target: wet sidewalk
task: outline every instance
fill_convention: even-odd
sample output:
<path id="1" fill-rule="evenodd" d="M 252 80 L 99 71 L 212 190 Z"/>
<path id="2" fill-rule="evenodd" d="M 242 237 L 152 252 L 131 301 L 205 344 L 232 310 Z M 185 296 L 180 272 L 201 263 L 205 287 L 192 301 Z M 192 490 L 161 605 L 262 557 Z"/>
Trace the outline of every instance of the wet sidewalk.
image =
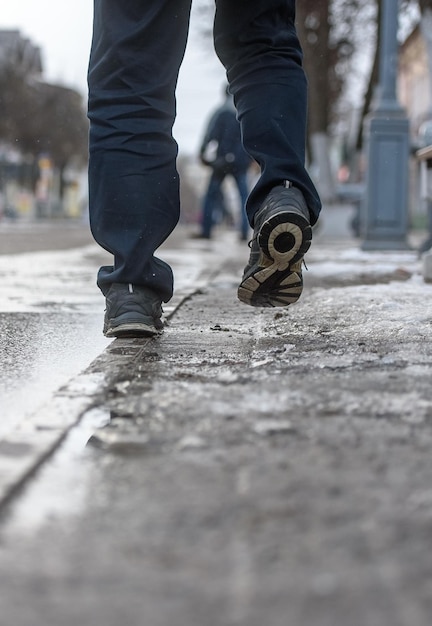
<path id="1" fill-rule="evenodd" d="M 159 340 L 114 340 L 89 368 L 57 393 L 48 407 L 20 431 L 21 440 L 9 441 L 10 464 L 38 439 L 49 457 L 23 491 L 11 498 L 1 530 L 0 597 L 5 624 L 63 626 L 82 624 L 113 626 L 235 626 L 368 626 L 430 626 L 432 615 L 432 397 L 432 286 L 423 282 L 420 264 L 414 252 L 366 253 L 342 233 L 335 239 L 324 227 L 307 257 L 304 294 L 296 306 L 262 311 L 242 305 L 236 298 L 236 289 L 247 254 L 231 233 L 220 233 L 216 242 L 192 244 L 203 266 L 194 279 L 195 288 L 181 287 L 166 312 L 166 330 Z"/>

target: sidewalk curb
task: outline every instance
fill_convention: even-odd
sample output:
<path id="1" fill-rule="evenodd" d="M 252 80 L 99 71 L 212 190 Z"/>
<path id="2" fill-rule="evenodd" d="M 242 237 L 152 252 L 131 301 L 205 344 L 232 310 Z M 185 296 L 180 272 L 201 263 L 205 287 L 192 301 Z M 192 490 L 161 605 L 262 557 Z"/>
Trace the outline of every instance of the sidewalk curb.
<path id="1" fill-rule="evenodd" d="M 120 377 L 122 371 L 138 358 L 143 348 L 143 339 L 115 340 L 83 371 L 57 390 L 50 400 L 33 413 L 29 414 L 24 420 L 0 441 L 0 510 L 4 507 L 59 447 L 73 428 L 78 426 L 85 414 L 97 405 L 102 404 L 108 388 Z M 167 322 L 183 304 L 218 274 L 221 268 L 213 266 L 203 268 L 194 284 L 175 293 L 171 301 L 164 306 L 164 318 Z M 152 339 L 145 339 L 145 344 Z"/>

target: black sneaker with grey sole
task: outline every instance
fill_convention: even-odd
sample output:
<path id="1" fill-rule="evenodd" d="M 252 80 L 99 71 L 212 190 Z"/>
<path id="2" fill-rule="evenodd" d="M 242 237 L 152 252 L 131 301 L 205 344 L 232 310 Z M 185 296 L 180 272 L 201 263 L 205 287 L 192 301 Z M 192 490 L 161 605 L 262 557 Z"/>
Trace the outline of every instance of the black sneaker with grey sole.
<path id="1" fill-rule="evenodd" d="M 250 258 L 238 290 L 238 299 L 248 305 L 259 307 L 276 307 L 287 306 L 297 301 L 301 295 L 303 286 L 302 271 L 303 258 L 310 246 L 312 238 L 312 231 L 309 211 L 301 191 L 291 186 L 273 188 L 254 218 L 254 235 L 252 240 Z"/>
<path id="2" fill-rule="evenodd" d="M 110 338 L 117 337 L 123 338 L 150 337 L 158 335 L 162 332 L 163 324 L 161 318 L 163 313 L 161 300 L 158 295 L 150 289 L 129 284 L 113 283 L 106 295 L 106 307 L 103 332 L 105 336 Z"/>

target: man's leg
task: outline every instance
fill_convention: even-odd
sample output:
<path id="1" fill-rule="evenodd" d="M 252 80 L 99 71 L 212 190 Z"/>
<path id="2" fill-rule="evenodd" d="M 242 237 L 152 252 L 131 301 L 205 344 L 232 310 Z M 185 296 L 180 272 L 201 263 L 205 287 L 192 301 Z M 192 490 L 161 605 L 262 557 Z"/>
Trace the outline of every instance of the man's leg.
<path id="1" fill-rule="evenodd" d="M 311 225 L 316 222 L 321 206 L 317 192 L 305 168 L 305 143 L 307 108 L 307 84 L 302 65 L 302 54 L 295 28 L 295 0 L 216 0 L 215 47 L 219 57 L 227 69 L 227 75 L 237 108 L 245 150 L 260 164 L 261 175 L 248 200 L 247 214 L 254 231 L 250 257 L 238 290 L 238 298 L 246 304 L 265 307 L 289 305 L 298 300 L 302 291 L 302 264 L 304 255 L 309 248 L 312 236 Z"/>
<path id="2" fill-rule="evenodd" d="M 227 75 L 234 98 L 242 129 L 243 141 L 246 151 L 261 165 L 261 177 L 249 196 L 247 211 L 251 225 L 256 212 L 272 189 L 288 180 L 301 191 L 307 202 L 312 224 L 317 220 L 321 205 L 317 192 L 305 169 L 305 143 L 307 108 L 307 85 L 302 65 L 302 53 L 294 25 L 295 13 L 295 0 L 216 0 L 215 37 L 216 52 L 227 70 Z"/>
<path id="3" fill-rule="evenodd" d="M 224 200 L 222 193 L 222 184 L 224 179 L 224 175 L 213 171 L 208 186 L 203 202 L 202 227 L 202 236 L 205 238 L 210 238 L 214 222 L 216 210 Z"/>
<path id="4" fill-rule="evenodd" d="M 177 146 L 172 137 L 172 127 L 175 117 L 175 91 L 179 69 L 184 53 L 187 37 L 191 0 L 124 0 L 120 2 L 108 0 L 95 0 L 94 29 L 89 68 L 90 161 L 89 170 L 90 216 L 92 233 L 97 242 L 114 256 L 113 266 L 101 267 L 97 283 L 106 296 L 112 284 L 139 286 L 149 290 L 165 302 L 172 297 L 173 281 L 171 267 L 154 256 L 154 252 L 173 230 L 179 218 L 179 185 L 176 167 Z"/>

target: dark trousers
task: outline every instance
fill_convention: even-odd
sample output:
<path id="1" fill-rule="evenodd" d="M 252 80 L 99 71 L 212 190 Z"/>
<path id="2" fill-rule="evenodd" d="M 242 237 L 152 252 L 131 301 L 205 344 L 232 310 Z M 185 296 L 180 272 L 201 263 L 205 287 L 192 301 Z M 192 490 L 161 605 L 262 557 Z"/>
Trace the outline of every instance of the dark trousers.
<path id="1" fill-rule="evenodd" d="M 202 236 L 210 238 L 215 221 L 215 215 L 223 197 L 224 192 L 222 186 L 227 175 L 223 172 L 216 170 L 212 172 L 204 198 L 203 202 L 202 221 Z M 242 239 L 246 239 L 249 228 L 249 224 L 245 208 L 248 196 L 248 191 L 247 172 L 243 171 L 239 171 L 228 174 L 234 181 L 238 190 L 239 198 L 240 213 L 239 226 L 239 232 Z"/>
<path id="2" fill-rule="evenodd" d="M 166 302 L 172 296 L 173 278 L 170 266 L 153 255 L 174 228 L 179 218 L 179 183 L 176 168 L 177 146 L 171 134 L 175 115 L 175 91 L 179 69 L 184 53 L 188 30 L 191 0 L 94 0 L 94 29 L 88 76 L 89 86 L 90 151 L 89 178 L 90 223 L 94 239 L 114 256 L 114 265 L 100 268 L 97 283 L 105 294 L 112 282 L 132 283 L 153 289 Z M 307 84 L 301 65 L 301 52 L 294 26 L 295 0 L 216 0 L 214 36 L 216 52 L 225 67 L 240 121 L 245 149 L 261 166 L 261 177 L 249 197 L 246 209 L 251 225 L 256 211 L 271 188 L 288 179 L 304 193 L 314 223 L 321 207 L 318 195 L 304 167 Z"/>

